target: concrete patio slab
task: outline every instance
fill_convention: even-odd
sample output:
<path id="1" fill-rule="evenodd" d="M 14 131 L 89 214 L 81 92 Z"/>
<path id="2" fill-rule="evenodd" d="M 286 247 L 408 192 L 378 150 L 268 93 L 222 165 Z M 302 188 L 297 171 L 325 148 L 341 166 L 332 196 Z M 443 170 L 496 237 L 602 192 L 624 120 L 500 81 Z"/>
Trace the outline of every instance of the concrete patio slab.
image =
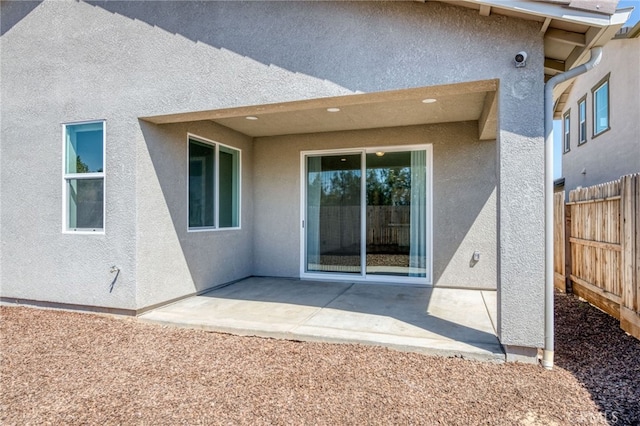
<path id="1" fill-rule="evenodd" d="M 378 345 L 406 351 L 500 362 L 504 360 L 504 354 L 495 332 L 495 292 L 471 290 L 410 287 L 406 286 L 359 284 L 339 282 L 325 282 L 253 277 L 202 295 L 188 298 L 141 315 L 139 320 L 176 326 L 189 327 L 241 335 L 247 335 L 295 340 Z"/>

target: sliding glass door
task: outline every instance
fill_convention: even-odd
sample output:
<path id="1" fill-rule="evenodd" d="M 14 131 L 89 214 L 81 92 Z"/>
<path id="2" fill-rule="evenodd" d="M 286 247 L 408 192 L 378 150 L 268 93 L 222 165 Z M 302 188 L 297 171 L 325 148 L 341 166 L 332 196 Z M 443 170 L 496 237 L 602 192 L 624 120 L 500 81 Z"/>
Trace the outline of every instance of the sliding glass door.
<path id="1" fill-rule="evenodd" d="M 360 274 L 362 270 L 361 259 L 361 189 L 362 185 L 361 172 L 362 159 L 360 154 L 312 156 L 307 157 L 307 200 L 306 239 L 307 243 L 306 272 L 338 272 L 352 274 Z"/>
<path id="2" fill-rule="evenodd" d="M 320 274 L 331 277 L 360 280 L 430 283 L 431 250 L 430 245 L 430 146 L 403 148 L 375 149 L 341 153 L 303 153 L 304 180 L 303 253 L 302 275 L 313 276 Z"/>
<path id="3" fill-rule="evenodd" d="M 409 276 L 426 277 L 426 151 L 383 152 L 366 153 L 366 273 L 372 275 Z"/>

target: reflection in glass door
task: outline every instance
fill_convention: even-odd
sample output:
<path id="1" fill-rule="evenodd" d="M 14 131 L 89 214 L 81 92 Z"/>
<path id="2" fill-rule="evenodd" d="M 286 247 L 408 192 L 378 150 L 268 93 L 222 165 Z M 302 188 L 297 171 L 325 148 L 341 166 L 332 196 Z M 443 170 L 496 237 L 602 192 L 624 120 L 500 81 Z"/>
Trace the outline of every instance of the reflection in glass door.
<path id="1" fill-rule="evenodd" d="M 307 181 L 306 244 L 306 272 L 335 272 L 360 274 L 362 270 L 361 261 L 361 191 L 362 185 L 361 154 L 313 156 L 307 157 Z"/>
<path id="2" fill-rule="evenodd" d="M 426 277 L 426 151 L 387 152 L 380 151 L 366 154 L 366 275 L 384 275 Z"/>

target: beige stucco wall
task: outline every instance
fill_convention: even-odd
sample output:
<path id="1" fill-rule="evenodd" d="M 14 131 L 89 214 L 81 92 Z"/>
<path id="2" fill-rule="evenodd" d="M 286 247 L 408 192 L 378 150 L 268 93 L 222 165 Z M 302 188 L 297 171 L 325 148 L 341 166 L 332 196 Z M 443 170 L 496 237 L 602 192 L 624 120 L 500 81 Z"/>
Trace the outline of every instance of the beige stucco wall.
<path id="1" fill-rule="evenodd" d="M 486 288 L 496 288 L 496 145 L 494 141 L 478 141 L 476 122 L 445 124 L 344 132 L 256 138 L 254 149 L 254 181 L 253 194 L 255 211 L 254 246 L 254 275 L 298 277 L 300 273 L 300 237 L 302 232 L 300 207 L 301 189 L 300 177 L 301 151 L 425 144 L 433 145 L 433 284 L 439 286 Z M 475 250 L 482 252 L 478 264 L 471 262 Z"/>
<path id="2" fill-rule="evenodd" d="M 576 79 L 562 116 L 570 109 L 570 151 L 563 154 L 562 161 L 565 190 L 569 191 L 579 186 L 585 187 L 614 180 L 625 174 L 640 172 L 640 102 L 637 97 L 640 92 L 640 38 L 611 40 L 604 48 L 602 60 L 599 66 Z M 610 119 L 610 129 L 593 138 L 593 98 L 592 89 L 609 73 Z M 579 124 L 578 101 L 586 95 L 587 102 L 587 142 L 578 146 L 578 130 Z"/>

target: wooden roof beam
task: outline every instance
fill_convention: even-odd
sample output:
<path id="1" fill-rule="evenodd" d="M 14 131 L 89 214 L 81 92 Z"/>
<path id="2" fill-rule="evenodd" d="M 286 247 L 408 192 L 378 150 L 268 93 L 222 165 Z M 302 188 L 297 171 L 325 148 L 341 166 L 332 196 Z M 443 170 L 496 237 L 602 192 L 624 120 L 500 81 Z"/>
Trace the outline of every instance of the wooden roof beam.
<path id="1" fill-rule="evenodd" d="M 565 63 L 566 62 L 557 60 L 546 58 L 545 57 L 544 64 L 545 73 L 554 75 L 555 74 L 566 71 L 565 70 Z"/>
<path id="2" fill-rule="evenodd" d="M 491 12 L 491 7 L 487 5 L 482 4 L 481 6 L 480 4 L 479 14 L 482 16 L 489 16 Z"/>
<path id="3" fill-rule="evenodd" d="M 550 40 L 556 41 L 562 43 L 583 47 L 587 45 L 585 33 L 583 34 L 552 28 L 546 31 L 545 35 L 545 39 Z"/>
<path id="4" fill-rule="evenodd" d="M 544 21 L 540 30 L 540 32 L 544 34 L 548 29 L 548 28 L 551 23 L 552 19 L 549 17 L 547 17 Z"/>
<path id="5" fill-rule="evenodd" d="M 576 46 L 568 57 L 565 61 L 565 71 L 569 70 L 578 64 L 584 62 L 584 58 L 588 55 L 589 50 L 596 45 L 596 43 L 600 37 L 605 31 L 605 29 L 599 28 L 590 28 L 585 35 L 585 40 L 587 44 L 584 46 Z"/>

